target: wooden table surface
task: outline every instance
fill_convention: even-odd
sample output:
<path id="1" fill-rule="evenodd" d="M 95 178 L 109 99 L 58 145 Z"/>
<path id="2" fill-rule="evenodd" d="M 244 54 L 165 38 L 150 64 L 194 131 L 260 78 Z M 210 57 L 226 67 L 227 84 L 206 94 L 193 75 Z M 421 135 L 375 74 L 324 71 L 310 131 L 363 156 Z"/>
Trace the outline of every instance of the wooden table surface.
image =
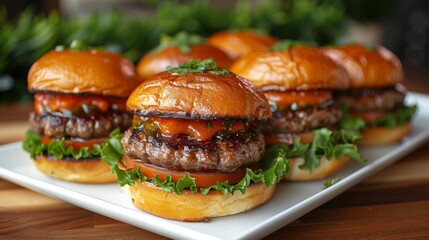
<path id="1" fill-rule="evenodd" d="M 270 235 L 265 239 L 401 239 L 405 238 L 414 239 L 429 239 L 429 141 L 415 151 L 387 168 L 316 209 Z M 75 238 L 86 239 L 146 239 L 150 240 L 167 238 L 91 212 L 74 206 L 62 201 L 26 189 L 0 178 L 0 239 L 20 239 L 24 238 L 39 239 Z M 15 105 L 0 106 L 0 144 L 20 140 L 27 128 L 26 117 L 31 109 L 30 105 Z M 410 90 L 429 94 L 429 70 L 417 68 L 407 68 L 405 84 Z"/>

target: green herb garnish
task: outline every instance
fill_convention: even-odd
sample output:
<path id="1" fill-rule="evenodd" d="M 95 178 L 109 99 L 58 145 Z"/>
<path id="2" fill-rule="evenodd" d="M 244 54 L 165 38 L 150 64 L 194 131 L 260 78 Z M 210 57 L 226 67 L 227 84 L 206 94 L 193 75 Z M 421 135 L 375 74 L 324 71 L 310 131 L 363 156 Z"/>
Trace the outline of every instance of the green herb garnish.
<path id="1" fill-rule="evenodd" d="M 207 121 L 206 123 L 206 127 L 207 129 L 211 129 L 212 127 L 212 125 L 210 121 Z"/>
<path id="2" fill-rule="evenodd" d="M 288 40 L 283 40 L 273 45 L 270 49 L 270 51 L 274 52 L 275 51 L 281 51 L 286 50 L 292 47 L 299 46 L 311 45 L 300 41 L 295 40 L 291 40 L 287 39 Z"/>
<path id="3" fill-rule="evenodd" d="M 178 73 L 182 75 L 186 75 L 189 73 L 201 73 L 205 71 L 211 72 L 212 73 L 218 75 L 224 76 L 228 74 L 228 70 L 222 68 L 218 68 L 215 62 L 211 57 L 210 59 L 200 60 L 196 60 L 190 59 L 187 63 L 181 64 L 177 67 L 167 66 L 166 70 L 171 73 Z"/>
<path id="4" fill-rule="evenodd" d="M 103 49 L 100 47 L 92 47 L 79 40 L 73 40 L 69 46 L 61 45 L 55 47 L 55 51 L 62 51 L 66 49 L 69 49 L 73 51 L 84 51 L 94 49 Z"/>
<path id="5" fill-rule="evenodd" d="M 176 47 L 180 49 L 183 53 L 189 53 L 191 50 L 193 46 L 203 43 L 206 39 L 196 34 L 190 34 L 186 32 L 180 32 L 173 36 L 174 37 L 167 35 L 162 35 L 160 39 L 160 44 L 150 52 L 153 54 L 163 50 L 164 49 L 170 47 Z"/>
<path id="6" fill-rule="evenodd" d="M 263 183 L 268 187 L 280 181 L 289 170 L 287 158 L 284 157 L 282 152 L 272 153 L 272 157 L 268 158 L 263 158 L 262 169 L 257 170 L 247 169 L 246 174 L 242 180 L 236 184 L 231 185 L 227 181 L 223 182 L 219 182 L 215 185 L 205 188 L 199 188 L 196 186 L 195 179 L 189 174 L 187 174 L 176 182 L 175 183 L 169 175 L 163 182 L 156 176 L 151 179 L 145 176 L 138 168 L 132 171 L 123 170 L 118 167 L 119 161 L 123 155 L 123 147 L 121 143 L 122 134 L 117 130 L 115 130 L 110 134 L 110 138 L 104 142 L 101 152 L 101 159 L 111 168 L 113 173 L 117 175 L 117 181 L 121 186 L 128 185 L 133 185 L 137 182 L 144 181 L 151 182 L 156 186 L 160 187 L 166 192 L 174 192 L 180 195 L 186 188 L 194 192 L 198 191 L 205 196 L 210 190 L 216 190 L 221 192 L 225 195 L 230 194 L 234 194 L 237 190 L 244 194 L 246 191 L 250 183 Z"/>
<path id="7" fill-rule="evenodd" d="M 377 49 L 377 45 L 371 44 L 363 44 L 365 45 L 361 45 L 369 51 L 375 51 Z"/>
<path id="8" fill-rule="evenodd" d="M 71 147 L 67 148 L 65 145 L 65 139 L 63 138 L 59 141 L 53 141 L 48 144 L 41 143 L 41 136 L 33 131 L 28 130 L 23 141 L 23 149 L 30 153 L 31 158 L 35 159 L 36 156 L 40 155 L 44 155 L 53 156 L 58 159 L 62 159 L 66 157 L 71 157 L 76 160 L 87 158 L 91 157 L 100 156 L 101 150 L 101 146 L 98 144 L 94 144 L 92 151 L 87 147 L 83 147 L 78 151 Z"/>
<path id="9" fill-rule="evenodd" d="M 342 179 L 339 177 L 335 177 L 331 178 L 328 178 L 324 183 L 325 188 L 328 188 L 339 182 Z"/>

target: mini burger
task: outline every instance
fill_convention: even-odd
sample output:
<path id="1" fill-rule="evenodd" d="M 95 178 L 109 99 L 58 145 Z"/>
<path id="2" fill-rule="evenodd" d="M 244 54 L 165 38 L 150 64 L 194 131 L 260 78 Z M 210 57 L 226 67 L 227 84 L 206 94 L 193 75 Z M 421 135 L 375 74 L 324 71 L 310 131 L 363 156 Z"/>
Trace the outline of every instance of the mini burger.
<path id="1" fill-rule="evenodd" d="M 283 159 L 263 159 L 265 148 L 264 138 L 260 131 L 260 124 L 271 117 L 270 107 L 261 91 L 244 79 L 224 69 L 218 68 L 212 59 L 199 61 L 194 60 L 150 77 L 134 90 L 127 102 L 127 110 L 134 115 L 132 127 L 125 132 L 122 138 L 114 133 L 109 141 L 104 144 L 102 152 L 103 159 L 118 176 L 118 182 L 122 185 L 128 184 L 135 207 L 154 215 L 169 219 L 185 221 L 201 221 L 211 218 L 248 211 L 268 201 L 273 194 L 276 184 L 287 170 L 287 165 Z"/>
<path id="2" fill-rule="evenodd" d="M 235 60 L 253 51 L 263 51 L 267 50 L 279 41 L 276 38 L 253 31 L 249 30 L 238 30 L 232 31 L 226 31 L 218 32 L 208 37 L 208 43 L 220 49 L 221 49 L 229 55 L 231 59 Z"/>
<path id="3" fill-rule="evenodd" d="M 266 144 L 271 146 L 268 151 L 269 155 L 278 152 L 290 159 L 291 173 L 284 179 L 291 180 L 311 180 L 324 178 L 330 176 L 346 164 L 350 157 L 361 160 L 356 147 L 353 143 L 357 136 L 356 134 L 337 129 L 337 125 L 342 117 L 342 113 L 338 105 L 333 98 L 332 91 L 339 89 L 346 89 L 348 85 L 347 75 L 344 69 L 329 58 L 318 48 L 307 46 L 302 46 L 295 42 L 285 41 L 273 46 L 271 51 L 250 53 L 236 61 L 231 68 L 232 72 L 242 76 L 261 88 L 273 108 L 273 117 L 267 124 L 263 125 L 262 130 L 265 136 Z"/>
<path id="4" fill-rule="evenodd" d="M 362 138 L 358 140 L 358 144 L 371 146 L 385 144 L 390 144 L 398 141 L 411 132 L 411 119 L 416 110 L 416 105 L 408 106 L 404 104 L 404 100 L 406 93 L 406 88 L 399 82 L 403 81 L 403 71 L 399 59 L 391 52 L 382 46 L 378 46 L 374 48 L 365 47 L 361 45 L 349 45 L 340 47 L 330 47 L 323 49 L 327 54 L 340 64 L 347 70 L 350 80 L 350 88 L 344 91 L 339 91 L 336 98 L 347 109 L 350 116 L 363 120 L 365 122 L 365 126 L 361 132 Z"/>
<path id="5" fill-rule="evenodd" d="M 116 128 L 124 130 L 131 125 L 132 117 L 125 110 L 126 99 L 133 89 L 141 83 L 131 62 L 117 54 L 105 51 L 85 49 L 81 43 L 74 41 L 69 49 L 60 49 L 54 50 L 44 55 L 32 65 L 28 75 L 28 90 L 34 94 L 34 111 L 30 114 L 29 121 L 31 129 L 27 134 L 23 143 L 24 149 L 29 152 L 34 160 L 35 166 L 42 172 L 53 177 L 69 181 L 91 183 L 115 182 L 116 177 L 111 172 L 109 167 L 100 160 L 100 154 L 102 142 L 109 137 L 109 133 Z"/>
<path id="6" fill-rule="evenodd" d="M 229 68 L 232 63 L 232 61 L 226 53 L 220 49 L 206 43 L 204 38 L 194 34 L 188 34 L 184 32 L 181 32 L 173 37 L 167 36 L 162 37 L 159 45 L 141 58 L 136 68 L 138 73 L 143 80 L 157 73 L 165 71 L 167 66 L 171 66 L 176 67 L 180 64 L 185 63 L 192 59 L 198 60 L 199 59 L 204 59 L 213 58 L 220 67 L 225 68 Z"/>

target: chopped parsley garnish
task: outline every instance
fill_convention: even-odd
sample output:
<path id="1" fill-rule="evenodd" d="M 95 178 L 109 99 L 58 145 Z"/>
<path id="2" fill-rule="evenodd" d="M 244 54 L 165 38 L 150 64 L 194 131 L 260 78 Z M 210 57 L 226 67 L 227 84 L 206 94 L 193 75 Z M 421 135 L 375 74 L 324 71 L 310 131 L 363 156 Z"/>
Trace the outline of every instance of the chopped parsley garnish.
<path id="1" fill-rule="evenodd" d="M 177 67 L 167 66 L 166 70 L 171 73 L 178 73 L 182 75 L 186 75 L 189 73 L 201 73 L 207 71 L 212 73 L 218 75 L 224 76 L 228 74 L 228 70 L 222 68 L 218 68 L 215 62 L 211 57 L 210 59 L 200 60 L 194 60 L 192 59 L 186 63 L 182 64 L 181 64 Z"/>

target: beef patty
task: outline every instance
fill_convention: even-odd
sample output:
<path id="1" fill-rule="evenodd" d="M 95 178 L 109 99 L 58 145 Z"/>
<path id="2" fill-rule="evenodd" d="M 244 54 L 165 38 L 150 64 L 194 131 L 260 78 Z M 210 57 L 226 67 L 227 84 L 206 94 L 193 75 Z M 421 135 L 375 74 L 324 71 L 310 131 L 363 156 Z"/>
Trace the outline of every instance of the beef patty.
<path id="1" fill-rule="evenodd" d="M 110 132 L 116 128 L 119 128 L 122 132 L 131 125 L 132 116 L 125 112 L 107 111 L 109 112 L 97 112 L 90 115 L 62 116 L 49 113 L 45 113 L 38 115 L 33 112 L 30 115 L 29 120 L 31 129 L 35 132 L 53 138 L 59 138 L 63 137 L 68 138 L 80 138 L 87 139 L 108 137 Z"/>
<path id="2" fill-rule="evenodd" d="M 394 88 L 374 89 L 357 89 L 351 90 L 344 92 L 339 92 L 336 97 L 339 103 L 344 105 L 351 111 L 361 112 L 368 111 L 389 111 L 393 109 L 399 105 L 403 103 L 405 96 L 405 92 L 399 87 L 392 87 Z"/>
<path id="3" fill-rule="evenodd" d="M 331 126 L 337 123 L 342 117 L 342 113 L 339 107 L 334 103 L 332 103 L 327 106 L 308 106 L 304 108 L 295 110 L 290 109 L 280 110 L 273 112 L 273 118 L 269 120 L 267 124 L 263 125 L 262 130 L 264 134 L 295 133 L 301 133 L 315 129 L 323 127 Z"/>
<path id="4" fill-rule="evenodd" d="M 122 144 L 124 148 L 124 155 L 131 159 L 135 159 L 141 162 L 178 171 L 210 171 L 233 172 L 242 167 L 250 165 L 259 162 L 265 152 L 264 137 L 260 134 L 256 134 L 247 139 L 232 137 L 225 139 L 214 138 L 210 140 L 206 141 L 189 140 L 187 136 L 181 135 L 170 137 L 157 136 L 155 137 L 145 135 L 142 130 L 130 129 L 124 132 L 122 140 Z"/>

